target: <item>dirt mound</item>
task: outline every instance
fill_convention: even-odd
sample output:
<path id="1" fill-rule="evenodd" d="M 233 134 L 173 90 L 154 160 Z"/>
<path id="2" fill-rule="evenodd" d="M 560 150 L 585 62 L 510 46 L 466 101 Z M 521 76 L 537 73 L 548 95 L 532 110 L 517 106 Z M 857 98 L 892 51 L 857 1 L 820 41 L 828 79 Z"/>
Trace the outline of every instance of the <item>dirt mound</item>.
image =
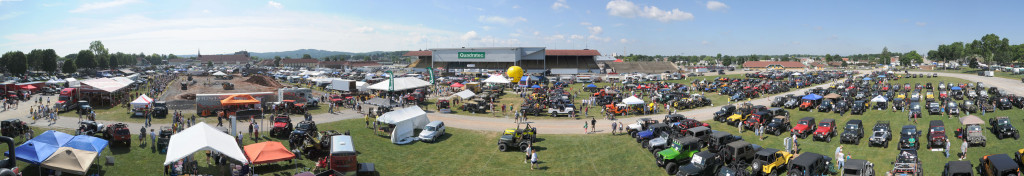
<path id="1" fill-rule="evenodd" d="M 269 87 L 279 88 L 284 87 L 284 86 L 272 78 L 264 75 L 252 75 L 254 76 L 250 76 L 247 80 L 243 81 L 246 82 L 264 86 Z"/>
<path id="2" fill-rule="evenodd" d="M 179 95 L 179 98 L 186 100 L 195 100 L 196 96 L 196 94 L 192 93 L 186 93 Z"/>

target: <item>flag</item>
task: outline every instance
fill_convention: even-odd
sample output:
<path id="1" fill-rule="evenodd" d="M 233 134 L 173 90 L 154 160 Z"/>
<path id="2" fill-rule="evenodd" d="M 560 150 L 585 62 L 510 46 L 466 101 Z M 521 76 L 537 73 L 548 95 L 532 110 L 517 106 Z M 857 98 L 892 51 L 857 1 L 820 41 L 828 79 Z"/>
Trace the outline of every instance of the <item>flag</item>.
<path id="1" fill-rule="evenodd" d="M 394 78 L 395 76 L 392 71 L 387 71 L 387 72 L 389 76 L 389 92 L 392 91 L 394 91 Z"/>
<path id="2" fill-rule="evenodd" d="M 432 85 L 435 84 L 435 80 L 433 71 L 432 67 L 427 67 L 428 73 L 429 71 L 430 78 L 430 82 Z"/>

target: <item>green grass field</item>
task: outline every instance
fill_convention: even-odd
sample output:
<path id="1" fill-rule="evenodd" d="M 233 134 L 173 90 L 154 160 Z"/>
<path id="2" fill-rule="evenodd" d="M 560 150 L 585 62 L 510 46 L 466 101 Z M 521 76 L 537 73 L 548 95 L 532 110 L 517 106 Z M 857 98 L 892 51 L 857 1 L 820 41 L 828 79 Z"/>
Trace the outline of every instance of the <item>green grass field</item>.
<path id="1" fill-rule="evenodd" d="M 966 74 L 977 75 L 977 71 L 981 70 L 980 69 L 965 67 L 964 67 L 959 70 L 941 70 L 943 69 L 935 70 L 924 70 L 916 69 L 912 71 L 933 72 L 957 73 Z M 1017 80 L 1024 78 L 1024 74 L 1013 74 L 1012 72 L 994 71 L 994 76 L 999 77 Z"/>

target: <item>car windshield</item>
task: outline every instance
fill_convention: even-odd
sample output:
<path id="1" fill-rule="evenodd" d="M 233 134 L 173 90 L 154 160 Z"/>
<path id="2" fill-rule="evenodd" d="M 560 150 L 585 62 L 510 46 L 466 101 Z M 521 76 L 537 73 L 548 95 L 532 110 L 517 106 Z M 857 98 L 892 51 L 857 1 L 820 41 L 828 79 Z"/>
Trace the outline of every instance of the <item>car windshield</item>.
<path id="1" fill-rule="evenodd" d="M 296 129 L 299 130 L 307 130 L 311 129 L 311 128 L 310 124 L 306 123 L 300 123 Z"/>
<path id="2" fill-rule="evenodd" d="M 722 107 L 720 111 L 726 112 L 727 110 L 728 112 L 728 108 L 726 107 Z"/>
<path id="3" fill-rule="evenodd" d="M 821 122 L 823 123 L 819 123 L 818 126 L 823 127 L 828 127 L 831 125 L 829 123 Z"/>
<path id="4" fill-rule="evenodd" d="M 939 126 L 937 127 L 932 127 L 932 129 L 931 130 L 935 132 L 940 132 L 944 131 L 944 127 L 943 126 Z"/>
<path id="5" fill-rule="evenodd" d="M 874 135 L 872 136 L 878 137 L 882 137 L 884 136 L 884 132 L 874 132 Z"/>
<path id="6" fill-rule="evenodd" d="M 912 134 L 916 133 L 916 129 L 910 128 L 904 128 L 901 133 L 904 134 L 908 135 L 912 135 Z"/>
<path id="7" fill-rule="evenodd" d="M 846 124 L 846 129 L 853 129 L 851 130 L 859 129 L 859 126 L 855 124 L 848 124 L 847 126 Z"/>
<path id="8" fill-rule="evenodd" d="M 1008 125 L 1010 123 L 1008 119 L 998 119 L 996 122 L 997 125 Z"/>
<path id="9" fill-rule="evenodd" d="M 808 125 L 809 123 L 809 121 L 802 120 L 797 123 L 803 125 Z"/>
<path id="10" fill-rule="evenodd" d="M 68 96 L 60 96 L 58 99 L 58 101 L 69 101 L 70 99 L 70 97 Z"/>
<path id="11" fill-rule="evenodd" d="M 982 130 L 980 126 L 978 125 L 973 125 L 968 127 L 968 131 L 980 131 Z"/>
<path id="12" fill-rule="evenodd" d="M 290 120 L 286 117 L 281 117 L 283 118 L 277 118 L 276 117 L 275 122 L 287 122 Z"/>
<path id="13" fill-rule="evenodd" d="M 861 171 L 854 169 L 844 169 L 844 175 L 859 175 L 859 172 Z"/>
<path id="14" fill-rule="evenodd" d="M 425 131 L 435 131 L 436 127 L 430 126 L 426 126 L 425 129 Z"/>

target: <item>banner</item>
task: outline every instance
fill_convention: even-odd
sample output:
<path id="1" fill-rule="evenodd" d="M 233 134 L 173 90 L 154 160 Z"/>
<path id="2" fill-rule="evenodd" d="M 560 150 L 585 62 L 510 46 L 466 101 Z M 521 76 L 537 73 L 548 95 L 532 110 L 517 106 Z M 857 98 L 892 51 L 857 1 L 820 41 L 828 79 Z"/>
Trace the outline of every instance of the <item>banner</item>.
<path id="1" fill-rule="evenodd" d="M 427 67 L 428 73 L 429 71 L 430 79 L 430 84 L 435 84 L 435 80 L 433 71 L 432 67 Z"/>
<path id="2" fill-rule="evenodd" d="M 387 71 L 387 72 L 389 76 L 389 87 L 388 91 L 390 92 L 394 91 L 394 78 L 395 76 L 392 71 Z"/>

